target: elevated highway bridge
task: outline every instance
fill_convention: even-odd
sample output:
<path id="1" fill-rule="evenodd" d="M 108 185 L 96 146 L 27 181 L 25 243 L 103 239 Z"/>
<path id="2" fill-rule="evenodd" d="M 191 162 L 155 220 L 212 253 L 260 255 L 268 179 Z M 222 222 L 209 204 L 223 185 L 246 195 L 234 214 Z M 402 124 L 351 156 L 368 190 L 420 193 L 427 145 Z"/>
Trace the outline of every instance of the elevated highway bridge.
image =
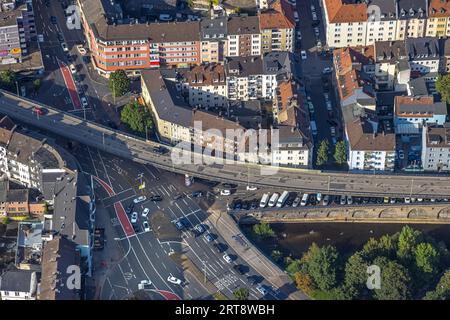
<path id="1" fill-rule="evenodd" d="M 145 164 L 149 164 L 162 169 L 178 173 L 220 182 L 236 183 L 242 185 L 248 184 L 267 188 L 346 195 L 361 196 L 417 197 L 428 198 L 450 198 L 450 176 L 443 175 L 368 174 L 324 172 L 316 170 L 310 170 L 290 168 L 278 168 L 276 174 L 270 175 L 260 174 L 269 170 L 268 166 L 238 162 L 231 164 L 189 164 L 177 165 L 172 162 L 170 152 L 163 155 L 152 152 L 153 148 L 159 144 L 83 119 L 79 117 L 22 97 L 0 90 L 0 113 L 6 115 L 18 121 L 56 134 L 71 140 L 102 150 L 111 154 Z M 44 115 L 39 115 L 33 112 L 35 106 L 41 106 L 49 111 Z"/>

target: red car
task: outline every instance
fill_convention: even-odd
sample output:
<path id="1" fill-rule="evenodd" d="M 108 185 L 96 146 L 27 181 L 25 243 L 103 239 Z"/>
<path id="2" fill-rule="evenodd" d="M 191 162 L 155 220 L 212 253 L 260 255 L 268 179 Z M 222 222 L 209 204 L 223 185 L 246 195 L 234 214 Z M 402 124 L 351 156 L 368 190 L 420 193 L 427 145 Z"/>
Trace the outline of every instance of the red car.
<path id="1" fill-rule="evenodd" d="M 47 110 L 41 107 L 36 106 L 33 111 L 38 115 L 45 115 L 47 112 Z"/>

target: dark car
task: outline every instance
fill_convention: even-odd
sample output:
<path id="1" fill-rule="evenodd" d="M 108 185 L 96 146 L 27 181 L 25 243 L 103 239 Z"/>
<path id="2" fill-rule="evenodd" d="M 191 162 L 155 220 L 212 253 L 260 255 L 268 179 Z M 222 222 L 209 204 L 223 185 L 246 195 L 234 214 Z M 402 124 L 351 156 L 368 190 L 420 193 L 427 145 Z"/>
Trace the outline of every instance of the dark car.
<path id="1" fill-rule="evenodd" d="M 234 189 L 238 186 L 237 185 L 228 183 L 226 183 L 222 184 L 223 188 L 226 189 Z"/>
<path id="2" fill-rule="evenodd" d="M 218 253 L 222 253 L 226 251 L 228 248 L 228 246 L 222 243 L 218 243 L 214 244 L 215 247 L 218 252 Z"/>
<path id="3" fill-rule="evenodd" d="M 33 112 L 40 116 L 44 115 L 48 113 L 48 110 L 42 107 L 39 107 L 37 106 L 33 108 Z"/>
<path id="4" fill-rule="evenodd" d="M 251 283 L 249 284 L 256 285 L 262 282 L 265 279 L 261 276 L 255 275 L 249 275 L 251 276 L 247 276 L 247 280 Z"/>
<path id="5" fill-rule="evenodd" d="M 259 202 L 259 201 L 255 199 L 256 200 L 253 200 L 251 204 L 250 209 L 254 210 L 258 208 Z"/>
<path id="6" fill-rule="evenodd" d="M 134 203 L 131 203 L 127 208 L 125 211 L 126 211 L 126 214 L 131 214 L 132 210 L 133 212 L 134 207 Z"/>
<path id="7" fill-rule="evenodd" d="M 251 209 L 250 208 L 250 202 L 248 201 L 244 201 L 242 204 L 242 209 L 247 210 Z"/>
<path id="8" fill-rule="evenodd" d="M 177 200 L 182 198 L 185 196 L 183 194 L 179 193 L 180 194 L 176 194 L 173 198 L 175 200 Z"/>
<path id="9" fill-rule="evenodd" d="M 51 18 L 50 18 L 52 23 L 55 24 L 57 24 L 57 18 L 55 16 L 51 16 Z"/>
<path id="10" fill-rule="evenodd" d="M 152 201 L 162 201 L 162 197 L 159 195 L 153 195 L 149 197 L 149 200 Z"/>
<path id="11" fill-rule="evenodd" d="M 161 154 L 165 154 L 167 151 L 167 149 L 161 146 L 156 146 L 155 147 L 154 146 L 152 150 L 154 153 Z"/>
<path id="12" fill-rule="evenodd" d="M 242 207 L 242 201 L 240 200 L 236 200 L 234 205 L 234 209 L 236 210 L 240 210 Z"/>
<path id="13" fill-rule="evenodd" d="M 246 274 L 249 270 L 249 267 L 242 265 L 238 264 L 240 265 L 234 265 L 233 268 L 235 270 L 241 275 L 242 275 Z"/>
<path id="14" fill-rule="evenodd" d="M 57 37 L 60 42 L 63 42 L 64 41 L 64 37 L 63 37 L 62 33 L 58 33 L 57 36 Z"/>
<path id="15" fill-rule="evenodd" d="M 369 197 L 364 197 L 362 202 L 364 203 L 362 204 L 368 204 L 370 200 Z"/>
<path id="16" fill-rule="evenodd" d="M 192 197 L 201 197 L 203 196 L 203 192 L 201 191 L 195 191 L 192 193 Z"/>

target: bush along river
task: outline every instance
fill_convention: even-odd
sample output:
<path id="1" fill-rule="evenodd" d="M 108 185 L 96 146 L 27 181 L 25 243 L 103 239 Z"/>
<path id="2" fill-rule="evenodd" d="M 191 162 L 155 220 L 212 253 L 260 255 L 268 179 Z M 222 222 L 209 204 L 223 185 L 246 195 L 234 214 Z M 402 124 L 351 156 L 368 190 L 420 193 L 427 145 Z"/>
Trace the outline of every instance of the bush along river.
<path id="1" fill-rule="evenodd" d="M 414 224 L 407 226 L 403 224 L 337 223 L 280 223 L 267 225 L 241 226 L 244 232 L 261 250 L 281 267 L 287 270 L 297 286 L 312 297 L 318 299 L 368 299 L 391 300 L 416 299 L 450 299 L 450 255 L 448 249 L 450 245 L 450 225 L 424 224 Z M 372 273 L 368 273 L 368 266 L 379 267 L 379 277 L 371 280 L 376 284 L 367 286 L 367 281 Z M 378 272 L 374 271 L 376 277 Z"/>

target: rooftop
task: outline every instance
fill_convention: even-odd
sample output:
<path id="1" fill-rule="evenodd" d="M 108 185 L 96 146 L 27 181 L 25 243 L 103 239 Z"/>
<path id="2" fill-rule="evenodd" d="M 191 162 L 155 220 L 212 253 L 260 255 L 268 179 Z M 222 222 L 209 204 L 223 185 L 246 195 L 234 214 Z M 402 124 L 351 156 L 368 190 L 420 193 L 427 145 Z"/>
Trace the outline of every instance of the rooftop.
<path id="1" fill-rule="evenodd" d="M 12 271 L 7 271 L 0 276 L 0 291 L 25 292 L 29 292 L 35 290 L 33 283 L 36 279 L 36 273 L 32 271 L 24 270 L 10 270 Z"/>
<path id="2" fill-rule="evenodd" d="M 225 85 L 226 83 L 225 69 L 223 65 L 219 64 L 210 64 L 197 66 L 192 67 L 190 71 L 186 73 L 187 80 L 190 86 L 208 86 L 215 85 L 213 86 L 221 85 Z"/>
<path id="3" fill-rule="evenodd" d="M 428 10 L 429 17 L 438 17 L 436 18 L 443 17 L 450 17 L 450 0 L 429 0 L 429 12 Z"/>
<path id="4" fill-rule="evenodd" d="M 227 34 L 227 17 L 221 17 L 214 19 L 205 19 L 201 20 L 200 25 L 201 39 L 202 41 L 209 40 L 218 39 L 222 39 L 226 38 Z"/>
<path id="5" fill-rule="evenodd" d="M 367 7 L 368 7 L 366 3 L 357 3 L 356 1 L 348 0 L 324 0 L 325 8 L 327 11 L 328 18 L 330 23 L 338 23 L 359 22 L 363 22 L 367 21 Z"/>
<path id="6" fill-rule="evenodd" d="M 396 96 L 395 99 L 395 115 L 398 117 L 422 117 L 426 118 L 435 115 L 447 115 L 447 108 L 445 102 L 434 102 L 434 98 L 429 96 L 412 97 L 408 96 Z"/>
<path id="7" fill-rule="evenodd" d="M 296 23 L 294 19 L 292 6 L 285 0 L 276 0 L 269 9 L 259 12 L 260 22 L 260 29 L 290 29 L 295 28 Z"/>
<path id="8" fill-rule="evenodd" d="M 442 126 L 432 125 L 426 125 L 426 131 L 424 127 L 424 129 L 426 136 L 426 143 L 427 147 L 438 148 L 450 148 L 450 127 L 448 127 L 448 123 L 447 123 Z"/>
<path id="9" fill-rule="evenodd" d="M 408 56 L 406 50 L 406 41 L 380 41 L 375 43 L 375 57 L 377 63 L 381 63 L 385 62 L 394 63 L 402 59 L 406 59 Z"/>
<path id="10" fill-rule="evenodd" d="M 260 34 L 259 23 L 259 16 L 230 16 L 228 19 L 228 35 L 255 34 Z"/>

